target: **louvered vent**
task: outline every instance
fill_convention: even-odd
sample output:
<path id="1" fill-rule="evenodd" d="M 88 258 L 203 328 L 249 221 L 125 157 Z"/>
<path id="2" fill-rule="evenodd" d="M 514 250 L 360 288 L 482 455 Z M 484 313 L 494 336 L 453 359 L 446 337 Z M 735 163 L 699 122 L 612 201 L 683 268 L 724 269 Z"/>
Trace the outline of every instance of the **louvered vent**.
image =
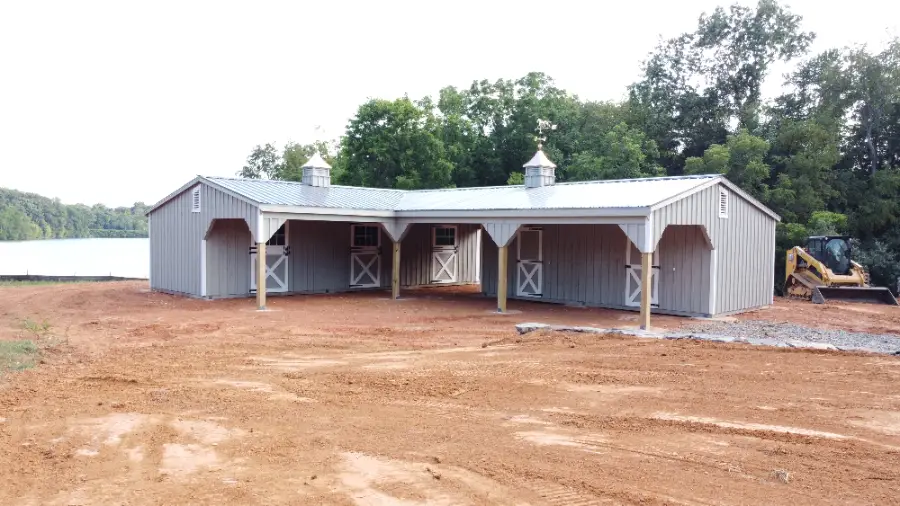
<path id="1" fill-rule="evenodd" d="M 201 203 L 200 186 L 196 186 L 198 187 L 193 188 L 191 192 L 192 202 L 192 212 L 201 212 Z"/>
<path id="2" fill-rule="evenodd" d="M 728 192 L 724 190 L 720 190 L 719 197 L 719 218 L 727 218 L 728 216 L 729 196 Z"/>

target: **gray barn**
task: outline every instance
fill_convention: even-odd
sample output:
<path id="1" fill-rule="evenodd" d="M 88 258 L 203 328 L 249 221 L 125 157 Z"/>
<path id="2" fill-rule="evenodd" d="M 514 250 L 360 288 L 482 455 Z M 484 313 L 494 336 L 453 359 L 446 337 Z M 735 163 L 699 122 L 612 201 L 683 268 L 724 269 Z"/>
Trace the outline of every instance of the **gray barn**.
<path id="1" fill-rule="evenodd" d="M 721 176 L 672 177 L 555 184 L 555 166 L 539 151 L 526 166 L 526 185 L 413 191 L 331 186 L 329 166 L 317 154 L 304 166 L 302 183 L 198 176 L 150 209 L 150 283 L 153 290 L 209 298 L 256 296 L 261 308 L 268 293 L 321 293 L 390 288 L 397 298 L 401 288 L 437 284 L 481 284 L 483 294 L 497 297 L 498 311 L 505 311 L 507 298 L 640 310 L 642 326 L 649 327 L 649 312 L 695 316 L 723 315 L 760 307 L 772 303 L 776 214 Z"/>

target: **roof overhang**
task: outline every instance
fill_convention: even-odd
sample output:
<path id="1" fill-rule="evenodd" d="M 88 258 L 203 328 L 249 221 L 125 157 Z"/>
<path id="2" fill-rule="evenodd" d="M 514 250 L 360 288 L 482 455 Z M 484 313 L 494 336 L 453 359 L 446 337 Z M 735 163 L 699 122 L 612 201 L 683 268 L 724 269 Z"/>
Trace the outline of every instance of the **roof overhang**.
<path id="1" fill-rule="evenodd" d="M 651 212 L 651 207 L 568 209 L 516 209 L 448 211 L 436 210 L 408 210 L 400 211 L 366 210 L 339 208 L 323 208 L 299 206 L 259 205 L 259 210 L 266 215 L 290 219 L 299 219 L 329 221 L 371 221 L 375 222 L 396 220 L 411 223 L 419 222 L 436 223 L 479 223 L 489 221 L 512 221 L 537 224 L 544 223 L 621 223 L 645 219 Z"/>
<path id="2" fill-rule="evenodd" d="M 259 204 L 259 210 L 264 213 L 271 213 L 295 215 L 336 215 L 350 217 L 362 217 L 391 218 L 395 217 L 395 211 L 387 210 L 374 210 L 343 208 L 317 207 Z"/>
<path id="3" fill-rule="evenodd" d="M 584 208 L 562 209 L 507 209 L 450 211 L 434 210 L 404 210 L 395 212 L 398 219 L 420 219 L 443 218 L 447 219 L 460 218 L 509 219 L 548 218 L 607 218 L 630 217 L 646 217 L 651 213 L 651 207 L 631 207 L 627 208 Z"/>

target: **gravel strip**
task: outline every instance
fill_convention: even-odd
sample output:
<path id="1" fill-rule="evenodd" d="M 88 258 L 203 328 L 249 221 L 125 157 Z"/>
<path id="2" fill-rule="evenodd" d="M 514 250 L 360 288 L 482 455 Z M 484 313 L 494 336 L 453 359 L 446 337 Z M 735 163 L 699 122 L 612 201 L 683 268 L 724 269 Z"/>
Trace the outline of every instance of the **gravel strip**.
<path id="1" fill-rule="evenodd" d="M 782 324 L 765 321 L 748 320 L 737 322 L 722 322 L 716 321 L 693 325 L 674 332 L 646 331 L 635 329 L 601 328 L 553 325 L 538 323 L 521 323 L 516 325 L 517 331 L 522 334 L 540 330 L 602 334 L 612 333 L 644 338 L 667 339 L 692 339 L 726 343 L 744 343 L 753 345 L 807 349 L 859 351 L 900 355 L 900 336 L 862 333 L 812 328 L 786 323 Z"/>
<path id="2" fill-rule="evenodd" d="M 731 322 L 710 322 L 694 325 L 684 328 L 682 332 L 692 332 L 723 335 L 747 339 L 772 339 L 783 342 L 798 340 L 832 345 L 840 350 L 859 350 L 872 352 L 893 354 L 900 353 L 900 336 L 892 335 L 863 333 L 832 329 L 823 329 L 813 328 L 787 323 L 775 323 L 770 321 L 750 320 Z"/>

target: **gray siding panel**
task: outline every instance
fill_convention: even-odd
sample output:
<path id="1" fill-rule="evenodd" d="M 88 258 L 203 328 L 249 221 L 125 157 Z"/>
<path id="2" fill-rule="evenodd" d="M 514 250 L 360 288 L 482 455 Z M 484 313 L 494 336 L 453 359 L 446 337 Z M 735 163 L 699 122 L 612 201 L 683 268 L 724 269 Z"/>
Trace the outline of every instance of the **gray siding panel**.
<path id="1" fill-rule="evenodd" d="M 624 306 L 625 276 L 624 262 L 627 237 L 618 225 L 544 225 L 542 238 L 543 266 L 542 297 L 521 297 L 525 299 L 552 302 L 575 303 L 591 306 L 620 308 Z M 485 239 L 482 243 L 482 291 L 487 295 L 496 296 L 497 284 L 498 247 L 491 241 Z M 515 298 L 518 284 L 518 274 L 517 260 L 518 250 L 517 239 L 513 239 L 509 247 L 508 270 L 508 296 Z"/>
<path id="2" fill-rule="evenodd" d="M 409 230 L 401 243 L 401 267 L 400 280 L 401 286 L 412 286 L 429 284 L 431 280 L 431 226 L 422 224 L 411 224 Z"/>
<path id="3" fill-rule="evenodd" d="M 775 252 L 775 220 L 731 190 L 717 184 L 679 200 L 653 212 L 654 240 L 661 240 L 667 225 L 703 225 L 717 251 L 717 263 L 715 314 L 731 313 L 770 304 L 772 300 L 773 280 L 772 265 Z M 719 218 L 718 203 L 720 188 L 725 188 L 729 195 L 728 218 Z M 696 285 L 708 287 L 708 277 L 704 283 L 696 273 Z M 705 265 L 701 259 L 700 269 Z"/>
<path id="4" fill-rule="evenodd" d="M 214 223 L 207 237 L 207 264 L 207 295 L 214 298 L 219 297 L 248 296 L 250 292 L 250 282 L 251 270 L 249 248 L 252 242 L 252 237 L 245 221 L 237 219 L 218 219 Z"/>
<path id="5" fill-rule="evenodd" d="M 248 224 L 248 230 L 254 230 L 258 213 L 255 206 L 202 183 L 198 183 L 201 189 L 201 211 L 196 213 L 191 210 L 192 201 L 191 196 L 192 187 L 179 194 L 162 206 L 151 213 L 150 228 L 150 260 L 151 288 L 164 291 L 200 296 L 201 270 L 201 243 L 210 229 L 213 220 L 221 218 L 234 219 L 244 219 Z"/>
<path id="6" fill-rule="evenodd" d="M 291 249 L 290 262 L 290 291 L 300 293 L 330 293 L 350 290 L 350 223 L 340 222 L 298 221 L 292 219 L 288 224 L 288 241 Z M 384 245 L 385 237 L 382 237 L 382 271 L 385 263 L 384 253 L 385 249 Z M 384 273 L 382 272 L 382 285 L 384 282 Z"/>
<path id="7" fill-rule="evenodd" d="M 521 299 L 615 308 L 624 308 L 626 275 L 625 267 L 626 247 L 633 248 L 632 263 L 639 263 L 640 258 L 636 248 L 631 246 L 624 232 L 617 225 L 547 225 L 543 228 L 543 284 L 541 298 L 521 297 Z M 669 227 L 660 244 L 659 311 L 678 314 L 708 315 L 710 253 L 699 227 Z M 495 297 L 497 288 L 497 246 L 491 241 L 483 241 L 482 292 Z M 508 265 L 508 296 L 515 298 L 518 284 L 517 249 L 517 238 L 510 243 Z"/>
<path id="8" fill-rule="evenodd" d="M 401 244 L 401 269 L 400 278 L 401 286 L 422 286 L 432 284 L 432 276 L 433 262 L 432 229 L 434 225 L 428 224 L 412 224 Z M 459 224 L 457 228 L 457 284 L 467 284 L 476 283 L 478 279 L 477 236 L 480 226 L 472 224 Z"/>
<path id="9" fill-rule="evenodd" d="M 350 290 L 351 247 L 350 238 L 351 222 L 326 222 L 289 220 L 288 225 L 288 241 L 291 248 L 290 265 L 290 291 L 298 293 L 332 293 Z M 401 265 L 400 280 L 402 286 L 417 286 L 431 284 L 432 252 L 431 225 L 415 224 L 410 229 L 401 244 Z M 477 225 L 460 225 L 458 229 L 458 283 L 475 283 L 477 273 Z M 391 287 L 392 243 L 389 236 L 382 230 L 381 235 L 381 261 L 380 287 L 387 288 Z"/>
<path id="10" fill-rule="evenodd" d="M 666 229 L 658 245 L 660 271 L 659 290 L 659 309 L 676 312 L 704 315 L 709 314 L 709 277 L 711 261 L 711 253 L 699 227 L 675 225 Z"/>

